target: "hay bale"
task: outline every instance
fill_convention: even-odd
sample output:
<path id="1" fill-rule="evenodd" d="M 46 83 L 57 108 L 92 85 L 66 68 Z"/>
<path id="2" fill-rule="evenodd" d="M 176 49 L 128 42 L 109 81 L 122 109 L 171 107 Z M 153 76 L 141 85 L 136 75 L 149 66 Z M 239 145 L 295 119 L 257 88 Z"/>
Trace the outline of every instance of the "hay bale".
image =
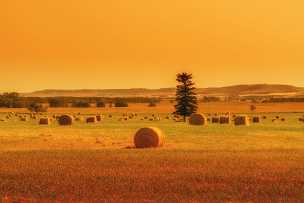
<path id="1" fill-rule="evenodd" d="M 285 118 L 281 118 L 281 121 L 284 122 L 285 122 Z"/>
<path id="2" fill-rule="evenodd" d="M 219 117 L 212 117 L 211 122 L 214 123 L 219 123 Z"/>
<path id="3" fill-rule="evenodd" d="M 259 123 L 260 121 L 260 117 L 259 116 L 255 116 L 252 118 L 252 122 L 255 123 Z"/>
<path id="4" fill-rule="evenodd" d="M 97 115 L 96 118 L 96 119 L 99 123 L 102 119 L 102 115 Z"/>
<path id="5" fill-rule="evenodd" d="M 267 117 L 265 116 L 262 117 L 263 119 L 267 119 Z"/>
<path id="6" fill-rule="evenodd" d="M 39 125 L 49 125 L 50 123 L 50 119 L 48 118 L 40 118 L 39 123 Z"/>
<path id="7" fill-rule="evenodd" d="M 61 115 L 58 119 L 59 125 L 72 125 L 74 120 L 72 116 L 68 115 Z"/>
<path id="8" fill-rule="evenodd" d="M 207 123 L 207 118 L 202 114 L 192 114 L 189 119 L 189 123 L 192 125 L 206 125 Z"/>
<path id="9" fill-rule="evenodd" d="M 219 119 L 219 123 L 222 124 L 230 124 L 230 117 L 228 116 L 220 116 Z"/>
<path id="10" fill-rule="evenodd" d="M 21 116 L 20 121 L 25 122 L 27 121 L 27 118 L 26 117 L 22 117 Z"/>
<path id="11" fill-rule="evenodd" d="M 248 116 L 244 115 L 245 116 L 237 116 L 234 120 L 234 124 L 237 125 L 244 125 L 248 126 L 250 125 L 250 121 Z"/>
<path id="12" fill-rule="evenodd" d="M 163 146 L 164 135 L 161 131 L 160 129 L 153 127 L 148 127 L 146 128 L 142 128 L 137 131 L 134 137 L 134 143 L 136 148 L 148 148 L 159 147 Z"/>
<path id="13" fill-rule="evenodd" d="M 96 116 L 92 116 L 94 117 L 90 117 L 86 118 L 86 123 L 96 123 L 97 121 Z"/>

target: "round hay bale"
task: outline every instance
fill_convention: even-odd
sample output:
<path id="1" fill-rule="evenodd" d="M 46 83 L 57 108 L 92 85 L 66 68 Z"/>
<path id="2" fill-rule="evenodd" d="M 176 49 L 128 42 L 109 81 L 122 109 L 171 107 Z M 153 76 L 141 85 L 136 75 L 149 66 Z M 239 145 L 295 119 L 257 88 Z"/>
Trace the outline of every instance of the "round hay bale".
<path id="1" fill-rule="evenodd" d="M 192 114 L 189 119 L 189 123 L 192 125 L 206 125 L 207 123 L 207 118 L 202 114 Z"/>
<path id="2" fill-rule="evenodd" d="M 142 128 L 137 131 L 134 137 L 134 143 L 136 148 L 152 148 L 159 147 L 163 146 L 164 135 L 160 129 L 153 127 L 149 127 L 145 128 Z"/>
<path id="3" fill-rule="evenodd" d="M 220 124 L 230 124 L 230 117 L 228 116 L 220 116 L 219 121 Z"/>
<path id="4" fill-rule="evenodd" d="M 74 120 L 72 116 L 68 115 L 61 115 L 58 119 L 59 125 L 71 125 L 73 124 L 73 120 Z"/>
<path id="5" fill-rule="evenodd" d="M 211 122 L 214 123 L 219 123 L 219 117 L 212 117 Z"/>
<path id="6" fill-rule="evenodd" d="M 260 121 L 260 117 L 259 116 L 255 116 L 252 118 L 252 122 L 255 123 L 259 123 Z"/>
<path id="7" fill-rule="evenodd" d="M 22 117 L 21 116 L 20 121 L 25 122 L 27 121 L 27 118 L 26 117 Z"/>
<path id="8" fill-rule="evenodd" d="M 96 123 L 97 119 L 96 120 L 96 116 L 92 116 L 94 117 L 90 117 L 86 118 L 86 123 Z"/>
<path id="9" fill-rule="evenodd" d="M 285 122 L 285 118 L 281 118 L 281 121 L 284 122 Z"/>
<path id="10" fill-rule="evenodd" d="M 50 123 L 50 119 L 48 118 L 40 118 L 39 123 L 39 125 L 49 125 Z"/>
<path id="11" fill-rule="evenodd" d="M 267 119 L 267 117 L 265 116 L 262 117 L 263 119 Z"/>
<path id="12" fill-rule="evenodd" d="M 248 126 L 250 125 L 250 121 L 248 116 L 244 115 L 245 116 L 237 116 L 234 120 L 234 124 L 237 125 L 244 125 Z"/>
<path id="13" fill-rule="evenodd" d="M 102 115 L 97 115 L 96 118 L 96 119 L 99 123 L 102 119 Z"/>

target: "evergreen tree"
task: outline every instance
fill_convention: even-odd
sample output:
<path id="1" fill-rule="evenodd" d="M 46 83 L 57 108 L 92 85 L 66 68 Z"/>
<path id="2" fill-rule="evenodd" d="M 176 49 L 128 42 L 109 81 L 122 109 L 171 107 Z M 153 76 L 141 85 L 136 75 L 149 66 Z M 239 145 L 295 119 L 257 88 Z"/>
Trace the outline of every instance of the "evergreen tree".
<path id="1" fill-rule="evenodd" d="M 176 80 L 178 83 L 176 91 L 176 100 L 175 111 L 174 113 L 178 115 L 183 116 L 184 120 L 185 121 L 186 121 L 186 117 L 189 116 L 197 111 L 198 107 L 197 100 L 194 83 L 192 80 L 192 74 L 187 73 L 183 72 L 185 73 L 181 73 L 177 74 L 177 78 Z"/>

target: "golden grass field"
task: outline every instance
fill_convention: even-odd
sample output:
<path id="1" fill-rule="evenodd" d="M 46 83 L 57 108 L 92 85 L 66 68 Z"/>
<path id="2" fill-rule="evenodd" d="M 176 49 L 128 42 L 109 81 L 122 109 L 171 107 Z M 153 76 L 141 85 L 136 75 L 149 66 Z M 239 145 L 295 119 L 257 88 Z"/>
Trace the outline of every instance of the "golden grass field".
<path id="1" fill-rule="evenodd" d="M 48 115 L 68 113 L 73 114 L 81 113 L 83 117 L 100 113 L 105 116 L 101 123 L 89 124 L 82 122 L 76 122 L 71 126 L 61 127 L 55 122 L 48 126 L 39 126 L 37 120 L 30 120 L 26 122 L 19 121 L 17 117 L 5 122 L 0 122 L 0 195 L 2 202 L 189 202 L 286 202 L 297 203 L 304 202 L 304 123 L 297 120 L 304 115 L 304 103 L 288 104 L 257 104 L 256 112 L 250 113 L 249 104 L 243 103 L 216 103 L 200 104 L 200 112 L 225 112 L 246 113 L 250 115 L 264 115 L 268 117 L 260 123 L 237 127 L 233 125 L 208 124 L 207 126 L 191 126 L 185 123 L 164 119 L 173 109 L 170 103 L 162 103 L 158 106 L 152 108 L 142 104 L 132 105 L 128 108 L 84 109 L 67 108 L 63 109 L 49 109 Z M 164 147 L 156 149 L 133 149 L 133 136 L 138 128 L 152 126 L 160 128 L 166 135 Z M 126 112 L 138 112 L 138 117 L 127 121 L 117 121 Z M 150 117 L 152 113 L 157 114 L 162 121 L 149 121 L 140 119 L 146 116 Z M 1 109 L 0 120 L 10 111 L 18 112 L 16 109 Z M 277 116 L 284 119 L 271 122 Z M 19 114 L 26 112 L 23 108 Z M 110 113 L 113 117 L 109 118 Z"/>

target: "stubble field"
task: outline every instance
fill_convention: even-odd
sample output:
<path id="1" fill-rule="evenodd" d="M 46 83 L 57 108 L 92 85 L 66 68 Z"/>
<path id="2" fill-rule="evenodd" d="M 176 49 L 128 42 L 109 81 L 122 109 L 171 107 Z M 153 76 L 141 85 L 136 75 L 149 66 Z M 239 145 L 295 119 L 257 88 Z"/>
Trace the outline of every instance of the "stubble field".
<path id="1" fill-rule="evenodd" d="M 0 122 L 0 196 L 3 202 L 11 202 L 15 200 L 29 202 L 178 202 L 304 202 L 304 123 L 297 120 L 304 115 L 304 104 L 264 104 L 257 107 L 257 113 L 248 113 L 249 109 L 248 104 L 225 104 L 211 103 L 201 105 L 201 110 L 207 113 L 213 112 L 232 112 L 266 116 L 260 123 L 237 127 L 233 125 L 210 124 L 206 126 L 191 126 L 185 123 L 165 119 L 172 109 L 171 104 L 164 104 L 154 108 L 146 107 L 142 105 L 133 105 L 125 109 L 116 108 L 108 109 L 50 109 L 49 115 L 66 113 L 73 114 L 81 113 L 83 117 L 103 112 L 104 118 L 101 123 L 87 124 L 83 122 L 76 122 L 70 127 L 59 126 L 54 120 L 50 126 L 39 126 L 37 120 L 30 119 L 26 122 L 20 121 L 17 117 L 5 122 Z M 158 127 L 167 135 L 164 148 L 143 150 L 133 149 L 133 136 L 137 129 L 148 126 Z M 138 113 L 137 117 L 126 121 L 118 121 L 122 114 L 127 112 Z M 158 121 L 140 120 L 145 117 L 150 117 L 153 113 L 162 119 Z M 5 117 L 5 112 L 17 110 L 1 109 L 0 118 Z M 277 116 L 286 120 L 278 119 L 271 121 Z"/>

